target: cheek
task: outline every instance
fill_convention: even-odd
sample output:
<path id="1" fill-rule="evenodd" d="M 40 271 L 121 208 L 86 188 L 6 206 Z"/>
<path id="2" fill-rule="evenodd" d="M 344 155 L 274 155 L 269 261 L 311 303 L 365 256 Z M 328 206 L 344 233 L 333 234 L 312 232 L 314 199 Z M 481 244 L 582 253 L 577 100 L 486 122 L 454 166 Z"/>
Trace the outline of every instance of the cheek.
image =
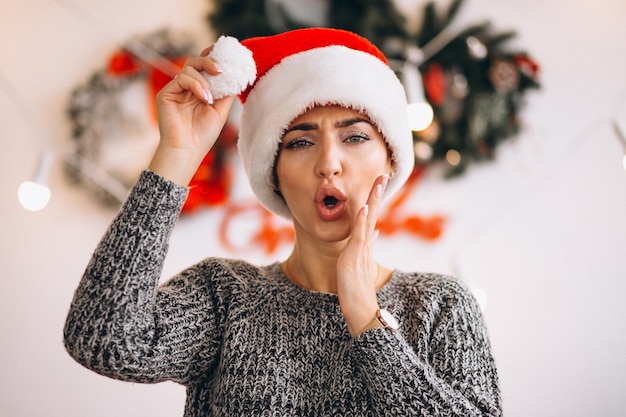
<path id="1" fill-rule="evenodd" d="M 392 172 L 392 165 L 389 158 L 379 156 L 375 157 L 369 156 L 370 157 L 365 157 L 355 163 L 351 177 L 351 181 L 354 186 L 354 190 L 359 193 L 359 199 L 362 199 L 364 204 L 368 197 L 377 178 L 384 174 Z"/>
<path id="2" fill-rule="evenodd" d="M 276 188 L 281 192 L 285 199 L 289 193 L 302 182 L 302 169 L 287 158 L 278 158 L 276 162 L 274 174 L 274 180 Z"/>
<path id="3" fill-rule="evenodd" d="M 361 186 L 366 199 L 371 190 L 376 179 L 382 175 L 385 174 L 391 173 L 393 169 L 390 157 L 386 153 L 378 153 L 372 154 L 367 157 L 360 160 L 357 165 L 357 176 L 361 178 Z"/>
<path id="4" fill-rule="evenodd" d="M 377 176 L 382 174 L 391 172 L 393 167 L 389 153 L 385 145 L 383 145 L 374 152 L 370 152 L 366 155 L 362 155 L 359 159 L 358 164 L 365 169 L 372 172 L 377 173 Z"/>

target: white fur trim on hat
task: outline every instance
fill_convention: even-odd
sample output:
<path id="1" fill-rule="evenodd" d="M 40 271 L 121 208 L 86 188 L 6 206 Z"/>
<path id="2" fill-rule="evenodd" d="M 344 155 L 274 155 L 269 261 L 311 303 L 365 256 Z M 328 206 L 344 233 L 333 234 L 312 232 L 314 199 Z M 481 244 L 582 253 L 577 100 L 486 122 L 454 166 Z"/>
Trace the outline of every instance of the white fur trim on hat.
<path id="1" fill-rule="evenodd" d="M 407 120 L 405 91 L 395 73 L 378 58 L 368 53 L 341 46 L 325 46 L 287 56 L 258 80 L 250 92 L 243 106 L 238 148 L 253 191 L 267 209 L 283 217 L 290 218 L 291 214 L 283 199 L 274 192 L 273 167 L 283 133 L 294 119 L 316 105 L 336 104 L 365 113 L 379 129 L 392 152 L 395 174 L 389 181 L 385 195 L 385 201 L 402 186 L 413 170 L 414 156 L 412 135 Z"/>
<path id="2" fill-rule="evenodd" d="M 215 60 L 224 72 L 217 75 L 210 75 L 204 71 L 202 74 L 209 84 L 210 91 L 215 99 L 219 99 L 227 96 L 236 95 L 240 93 L 249 85 L 253 83 L 256 77 L 256 65 L 250 50 L 244 46 L 234 37 L 221 36 L 215 44 L 212 50 L 208 56 Z"/>

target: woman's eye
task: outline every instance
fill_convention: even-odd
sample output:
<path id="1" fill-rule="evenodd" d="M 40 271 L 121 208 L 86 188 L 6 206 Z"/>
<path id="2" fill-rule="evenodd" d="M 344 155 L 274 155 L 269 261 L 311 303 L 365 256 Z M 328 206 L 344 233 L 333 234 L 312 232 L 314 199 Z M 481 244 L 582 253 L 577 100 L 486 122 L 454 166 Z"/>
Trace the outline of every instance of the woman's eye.
<path id="1" fill-rule="evenodd" d="M 345 139 L 346 142 L 354 143 L 358 143 L 366 141 L 370 140 L 368 139 L 370 138 L 365 135 L 352 135 Z"/>
<path id="2" fill-rule="evenodd" d="M 288 149 L 294 149 L 303 147 L 308 146 L 312 143 L 311 142 L 303 138 L 298 138 L 288 142 L 285 147 Z"/>

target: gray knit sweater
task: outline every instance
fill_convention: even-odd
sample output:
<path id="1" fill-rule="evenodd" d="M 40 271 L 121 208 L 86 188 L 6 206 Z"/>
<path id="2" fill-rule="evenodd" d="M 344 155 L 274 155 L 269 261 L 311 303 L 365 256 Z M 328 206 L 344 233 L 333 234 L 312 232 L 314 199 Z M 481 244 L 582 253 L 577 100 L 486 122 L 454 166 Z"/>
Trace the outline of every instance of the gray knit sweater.
<path id="1" fill-rule="evenodd" d="M 93 371 L 120 380 L 150 383 L 172 380 L 187 387 L 186 416 L 501 416 L 501 402 L 495 365 L 490 350 L 487 332 L 475 301 L 461 283 L 440 275 L 394 271 L 391 281 L 377 293 L 380 306 L 391 311 L 400 322 L 400 330 L 374 329 L 352 339 L 345 324 L 336 295 L 314 292 L 296 286 L 286 279 L 277 263 L 260 267 L 241 261 L 210 258 L 188 268 L 162 285 L 158 285 L 169 238 L 188 191 L 148 171 L 144 171 L 129 197 L 98 246 L 75 293 L 64 331 L 66 349 L 75 360 Z"/>

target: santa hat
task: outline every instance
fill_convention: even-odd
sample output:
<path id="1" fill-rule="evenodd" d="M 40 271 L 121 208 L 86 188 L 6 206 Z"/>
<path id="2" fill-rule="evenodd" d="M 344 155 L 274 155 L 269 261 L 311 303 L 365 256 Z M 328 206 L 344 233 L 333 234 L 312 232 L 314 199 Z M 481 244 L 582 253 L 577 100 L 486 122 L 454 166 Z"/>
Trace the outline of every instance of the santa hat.
<path id="1" fill-rule="evenodd" d="M 314 106 L 331 104 L 345 107 L 364 113 L 376 125 L 391 151 L 395 172 L 388 184 L 385 195 L 386 200 L 403 185 L 413 169 L 414 157 L 412 134 L 408 124 L 406 109 L 407 102 L 404 88 L 382 53 L 366 39 L 351 32 L 325 28 L 310 28 L 295 30 L 271 36 L 246 39 L 239 43 L 233 38 L 223 37 L 218 40 L 210 56 L 222 67 L 223 73 L 217 76 L 207 76 L 214 98 L 238 94 L 243 106 L 238 147 L 251 187 L 263 206 L 277 214 L 290 219 L 291 214 L 283 199 L 274 192 L 273 168 L 283 134 L 293 120 Z"/>

